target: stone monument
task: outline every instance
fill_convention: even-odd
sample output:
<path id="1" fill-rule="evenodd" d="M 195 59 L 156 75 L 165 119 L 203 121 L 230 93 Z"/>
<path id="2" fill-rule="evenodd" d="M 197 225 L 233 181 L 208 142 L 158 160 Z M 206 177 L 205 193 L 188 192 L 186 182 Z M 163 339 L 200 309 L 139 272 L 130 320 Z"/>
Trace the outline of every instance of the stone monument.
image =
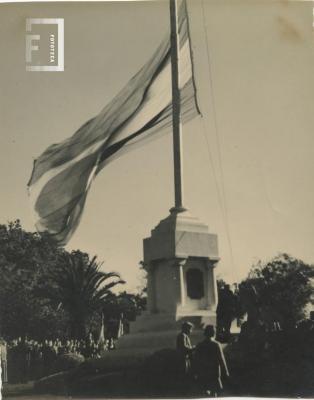
<path id="1" fill-rule="evenodd" d="M 178 212 L 174 209 L 167 218 L 163 220 L 153 229 L 149 238 L 144 239 L 144 258 L 143 265 L 147 273 L 147 310 L 130 325 L 130 334 L 123 337 L 118 341 L 118 348 L 146 348 L 154 351 L 164 348 L 175 348 L 175 339 L 183 321 L 187 320 L 192 322 L 195 327 L 193 335 L 195 340 L 200 340 L 202 333 L 203 325 L 216 323 L 217 292 L 215 276 L 215 266 L 219 259 L 218 255 L 217 236 L 208 232 L 208 227 L 186 211 Z"/>

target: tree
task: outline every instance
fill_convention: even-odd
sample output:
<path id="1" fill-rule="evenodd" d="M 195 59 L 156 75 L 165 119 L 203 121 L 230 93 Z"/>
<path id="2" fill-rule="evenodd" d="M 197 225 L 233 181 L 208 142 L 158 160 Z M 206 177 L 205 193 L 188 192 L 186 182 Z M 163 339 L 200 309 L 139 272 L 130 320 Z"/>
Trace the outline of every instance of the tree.
<path id="1" fill-rule="evenodd" d="M 313 286 L 311 280 L 314 276 L 314 267 L 303 262 L 286 254 L 281 254 L 266 263 L 260 262 L 253 266 L 249 274 L 247 279 L 240 283 L 240 294 L 242 301 L 244 311 L 248 312 L 248 318 L 254 322 L 258 319 L 268 324 L 275 322 L 279 322 L 284 327 L 289 327 L 295 325 L 297 321 L 304 318 L 304 310 L 306 305 L 313 300 Z"/>
<path id="2" fill-rule="evenodd" d="M 101 272 L 95 258 L 90 261 L 88 255 L 79 251 L 70 253 L 63 249 L 59 248 L 51 236 L 23 230 L 19 220 L 0 226 L 0 270 L 1 274 L 0 297 L 0 335 L 4 336 L 9 339 L 28 336 L 38 340 L 49 338 L 64 338 L 68 336 L 69 326 L 71 333 L 86 330 L 89 322 L 97 323 L 101 320 L 94 311 L 102 306 L 112 287 L 123 282 L 118 274 Z M 80 289 L 83 293 L 80 299 L 78 294 Z M 58 297 L 63 293 L 62 301 Z M 71 301 L 71 293 L 75 295 Z M 83 303 L 87 298 L 87 305 Z M 68 279 L 63 282 L 64 277 Z M 77 307 L 75 312 L 75 303 Z"/>
<path id="3" fill-rule="evenodd" d="M 66 323 L 64 313 L 60 310 L 52 309 L 47 300 L 37 295 L 37 291 L 41 281 L 47 281 L 47 272 L 53 270 L 57 267 L 59 257 L 63 254 L 64 250 L 58 248 L 55 243 L 49 236 L 25 231 L 21 226 L 20 221 L 16 220 L 6 225 L 0 225 L 0 268 L 1 274 L 0 297 L 0 322 L 1 334 L 9 338 L 28 335 L 40 339 L 42 335 L 49 334 L 49 332 L 62 332 Z"/>
<path id="4" fill-rule="evenodd" d="M 119 284 L 125 283 L 120 277 L 119 273 L 100 271 L 101 264 L 97 263 L 95 256 L 90 260 L 88 255 L 79 251 L 75 251 L 69 254 L 63 254 L 59 269 L 53 272 L 51 279 L 52 284 L 47 289 L 46 295 L 56 304 L 63 308 L 69 317 L 70 329 L 70 336 L 76 338 L 83 338 L 85 337 L 88 324 L 96 313 L 101 313 L 103 308 L 111 294 L 111 288 Z"/>

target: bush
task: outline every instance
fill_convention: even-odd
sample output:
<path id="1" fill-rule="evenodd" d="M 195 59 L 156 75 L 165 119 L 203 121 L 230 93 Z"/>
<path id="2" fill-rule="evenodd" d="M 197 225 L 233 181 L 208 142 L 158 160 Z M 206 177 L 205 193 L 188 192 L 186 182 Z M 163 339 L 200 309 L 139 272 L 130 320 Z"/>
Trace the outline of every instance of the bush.
<path id="1" fill-rule="evenodd" d="M 172 349 L 164 349 L 154 353 L 145 361 L 142 372 L 144 376 L 144 380 L 149 391 L 153 392 L 149 394 L 156 394 L 160 395 L 160 393 L 167 394 L 176 393 L 180 384 L 180 376 L 181 364 L 176 350 Z"/>
<path id="2" fill-rule="evenodd" d="M 248 320 L 256 323 L 257 320 L 262 321 L 270 330 L 274 324 L 279 322 L 281 328 L 291 328 L 295 326 L 297 322 L 304 318 L 305 307 L 313 301 L 313 296 L 314 292 L 313 288 L 314 266 L 305 263 L 286 254 L 281 254 L 266 263 L 260 262 L 253 266 L 248 276 L 240 285 L 240 299 L 243 307 L 243 311 L 248 313 Z"/>

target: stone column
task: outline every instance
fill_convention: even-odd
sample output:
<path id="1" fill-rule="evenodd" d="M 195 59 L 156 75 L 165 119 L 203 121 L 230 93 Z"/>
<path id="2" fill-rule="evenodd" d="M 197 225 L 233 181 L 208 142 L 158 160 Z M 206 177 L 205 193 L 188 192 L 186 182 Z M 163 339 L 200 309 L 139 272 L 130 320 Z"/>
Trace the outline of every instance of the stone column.
<path id="1" fill-rule="evenodd" d="M 215 310 L 217 305 L 217 301 L 218 297 L 217 292 L 217 287 L 215 275 L 215 265 L 216 263 L 210 260 L 207 260 L 206 264 L 207 276 L 207 296 L 208 308 L 211 310 Z"/>
<path id="2" fill-rule="evenodd" d="M 179 291 L 177 300 L 181 301 L 176 305 L 183 308 L 185 304 L 186 294 L 186 286 L 184 274 L 184 266 L 187 260 L 186 258 L 176 258 L 175 260 L 174 258 L 173 266 L 176 268 L 177 272 L 176 276 L 179 281 L 178 283 L 179 283 L 178 287 Z"/>

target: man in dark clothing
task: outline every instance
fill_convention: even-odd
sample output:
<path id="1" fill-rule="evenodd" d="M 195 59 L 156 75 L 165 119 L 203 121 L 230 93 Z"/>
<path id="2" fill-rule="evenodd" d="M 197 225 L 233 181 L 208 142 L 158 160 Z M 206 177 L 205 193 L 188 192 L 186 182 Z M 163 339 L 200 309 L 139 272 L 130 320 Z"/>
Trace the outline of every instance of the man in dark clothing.
<path id="1" fill-rule="evenodd" d="M 230 331 L 232 320 L 235 318 L 236 300 L 235 296 L 231 290 L 229 285 L 225 285 L 224 288 L 219 291 L 217 310 L 216 309 L 217 317 L 217 334 L 218 338 L 223 340 L 228 341 L 230 337 Z"/>
<path id="2" fill-rule="evenodd" d="M 18 368 L 18 382 L 20 383 L 24 383 L 28 382 L 29 378 L 30 370 L 30 347 L 28 342 L 27 339 L 23 338 L 24 339 L 19 338 L 18 343 L 16 347 L 16 360 Z"/>
<path id="3" fill-rule="evenodd" d="M 191 359 L 192 353 L 194 349 L 189 338 L 193 328 L 193 324 L 189 322 L 184 322 L 182 325 L 181 332 L 177 335 L 176 348 L 179 355 L 180 369 L 183 374 L 186 375 L 190 372 L 191 368 Z"/>
<path id="4" fill-rule="evenodd" d="M 191 365 L 194 348 L 191 343 L 190 336 L 193 328 L 193 324 L 187 321 L 182 324 L 181 332 L 177 336 L 176 344 L 176 348 L 178 356 L 178 365 L 177 376 L 179 380 L 180 384 L 180 390 L 182 390 L 182 394 L 186 395 L 191 392 L 192 387 L 192 383 Z"/>
<path id="5" fill-rule="evenodd" d="M 220 344 L 213 339 L 215 335 L 215 329 L 212 325 L 208 325 L 205 327 L 204 334 L 205 338 L 203 342 L 199 343 L 196 347 L 194 358 L 194 368 L 197 378 L 202 390 L 204 393 L 213 397 L 217 397 L 220 393 L 223 387 L 221 378 L 230 376 L 228 370 L 222 349 Z"/>

